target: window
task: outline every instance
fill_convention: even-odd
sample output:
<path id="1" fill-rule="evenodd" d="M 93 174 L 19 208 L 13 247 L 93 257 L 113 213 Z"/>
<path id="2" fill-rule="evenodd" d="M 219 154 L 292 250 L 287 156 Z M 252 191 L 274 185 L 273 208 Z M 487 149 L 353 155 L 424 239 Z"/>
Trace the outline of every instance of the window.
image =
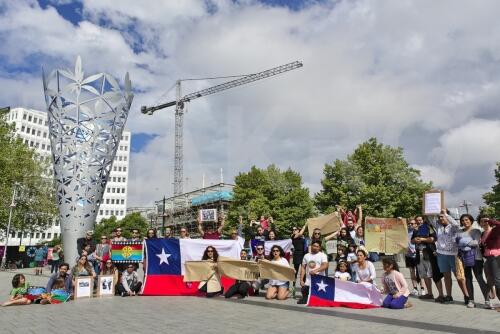
<path id="1" fill-rule="evenodd" d="M 42 233 L 42 234 L 41 238 L 44 239 L 46 238 L 46 233 Z"/>
<path id="2" fill-rule="evenodd" d="M 29 133 L 31 132 L 31 128 L 29 127 L 26 128 L 26 133 L 30 134 Z"/>
<path id="3" fill-rule="evenodd" d="M 100 210 L 99 213 L 101 215 L 103 215 L 103 210 Z"/>
<path id="4" fill-rule="evenodd" d="M 35 129 L 32 129 L 31 134 L 34 135 L 35 135 L 36 131 Z"/>
<path id="5" fill-rule="evenodd" d="M 36 236 L 37 239 L 40 238 L 40 233 L 38 232 L 37 231 Z"/>
<path id="6" fill-rule="evenodd" d="M 114 182 L 116 182 L 116 177 L 113 177 L 112 180 Z"/>
<path id="7" fill-rule="evenodd" d="M 118 171 L 122 171 L 122 167 L 118 167 Z"/>
<path id="8" fill-rule="evenodd" d="M 108 199 L 106 199 L 106 204 L 109 204 L 110 202 L 110 200 Z"/>
<path id="9" fill-rule="evenodd" d="M 125 155 L 123 158 L 124 161 L 127 161 L 127 157 Z"/>
<path id="10" fill-rule="evenodd" d="M 111 199 L 111 204 L 115 204 L 115 199 Z"/>
<path id="11" fill-rule="evenodd" d="M 124 204 L 124 199 L 121 199 L 121 204 Z"/>
<path id="12" fill-rule="evenodd" d="M 128 146 L 125 146 L 124 149 L 126 151 L 128 151 Z"/>
<path id="13" fill-rule="evenodd" d="M 59 221 L 57 218 L 55 221 L 55 226 L 59 226 Z"/>
<path id="14" fill-rule="evenodd" d="M 109 210 L 105 210 L 105 215 L 109 215 Z"/>
<path id="15" fill-rule="evenodd" d="M 24 124 L 21 128 L 21 132 L 25 132 L 25 127 Z"/>
<path id="16" fill-rule="evenodd" d="M 39 119 L 39 120 L 38 124 L 41 125 L 42 123 L 42 119 Z"/>
<path id="17" fill-rule="evenodd" d="M 126 172 L 127 168 L 128 167 L 123 167 L 123 171 Z"/>
<path id="18" fill-rule="evenodd" d="M 11 235 L 12 238 L 15 238 L 16 234 L 15 232 L 12 232 Z"/>
<path id="19" fill-rule="evenodd" d="M 124 176 L 122 179 L 122 182 L 126 183 L 124 182 L 126 182 L 126 178 Z"/>
<path id="20" fill-rule="evenodd" d="M 51 239 L 52 234 L 50 233 L 48 233 L 47 236 L 48 239 Z"/>
<path id="21" fill-rule="evenodd" d="M 30 141 L 30 147 L 33 147 L 34 146 L 34 142 L 32 141 Z"/>
<path id="22" fill-rule="evenodd" d="M 42 144 L 42 149 L 45 150 L 45 144 Z"/>
<path id="23" fill-rule="evenodd" d="M 26 120 L 27 116 L 26 114 L 23 114 L 23 120 Z"/>
<path id="24" fill-rule="evenodd" d="M 34 123 L 36 124 L 38 121 L 37 117 L 34 117 L 33 120 Z"/>
<path id="25" fill-rule="evenodd" d="M 37 142 L 36 141 L 35 147 L 38 148 L 39 148 L 39 145 L 41 145 Z"/>
<path id="26" fill-rule="evenodd" d="M 22 238 L 22 232 L 18 232 L 17 234 L 17 238 Z"/>
<path id="27" fill-rule="evenodd" d="M 46 126 L 48 126 L 48 122 L 46 119 L 44 122 L 45 127 Z"/>
<path id="28" fill-rule="evenodd" d="M 37 132 L 37 136 L 41 136 L 41 132 L 39 129 Z"/>
<path id="29" fill-rule="evenodd" d="M 113 168 L 113 171 L 117 171 L 117 167 L 115 165 Z"/>
<path id="30" fill-rule="evenodd" d="M 122 217 L 123 213 L 123 210 L 120 210 L 120 214 Z"/>
<path id="31" fill-rule="evenodd" d="M 30 114 L 28 117 L 28 121 L 31 122 L 32 121 L 32 117 Z"/>
<path id="32" fill-rule="evenodd" d="M 25 232 L 23 235 L 24 238 L 28 238 L 29 236 L 29 232 Z"/>
<path id="33" fill-rule="evenodd" d="M 115 188 L 112 188 L 112 193 L 115 193 Z"/>
<path id="34" fill-rule="evenodd" d="M 54 238 L 57 238 L 58 237 L 58 233 L 54 233 Z"/>
<path id="35" fill-rule="evenodd" d="M 107 188 L 106 191 L 108 193 L 110 193 L 110 188 Z"/>
<path id="36" fill-rule="evenodd" d="M 47 137 L 47 133 L 45 131 L 43 134 L 43 138 L 46 138 Z"/>
<path id="37" fill-rule="evenodd" d="M 25 138 L 24 142 L 27 146 L 29 142 L 27 139 L 26 140 Z"/>
<path id="38" fill-rule="evenodd" d="M 125 188 L 122 188 L 122 193 L 125 193 Z"/>

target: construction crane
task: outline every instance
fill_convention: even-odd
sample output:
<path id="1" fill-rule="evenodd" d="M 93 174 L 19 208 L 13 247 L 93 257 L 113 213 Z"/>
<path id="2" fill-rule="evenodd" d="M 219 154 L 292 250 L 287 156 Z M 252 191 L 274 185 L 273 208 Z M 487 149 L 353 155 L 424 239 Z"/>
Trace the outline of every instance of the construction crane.
<path id="1" fill-rule="evenodd" d="M 302 62 L 296 61 L 254 74 L 244 75 L 239 78 L 220 84 L 192 93 L 186 95 L 182 97 L 181 90 L 181 82 L 193 79 L 176 80 L 176 100 L 166 103 L 150 107 L 142 106 L 140 111 L 144 114 L 151 115 L 158 110 L 170 107 L 175 106 L 175 130 L 174 173 L 174 195 L 176 196 L 183 193 L 183 128 L 184 104 L 198 98 L 209 95 L 270 77 L 299 68 L 303 66 Z M 200 80 L 207 80 L 205 79 L 197 79 Z"/>

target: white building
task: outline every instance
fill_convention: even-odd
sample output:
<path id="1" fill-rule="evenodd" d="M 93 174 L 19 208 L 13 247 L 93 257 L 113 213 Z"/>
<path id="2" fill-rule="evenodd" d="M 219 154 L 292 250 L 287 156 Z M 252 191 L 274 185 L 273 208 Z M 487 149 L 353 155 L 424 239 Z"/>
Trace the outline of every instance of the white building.
<path id="1" fill-rule="evenodd" d="M 121 139 L 104 194 L 102 203 L 100 207 L 96 221 L 99 222 L 103 218 L 107 218 L 115 215 L 117 219 L 121 219 L 126 215 L 128 183 L 128 171 L 129 167 L 131 134 L 129 131 L 124 131 Z M 43 158 L 51 160 L 51 152 L 47 116 L 46 112 L 22 108 L 13 108 L 6 116 L 6 122 L 15 124 L 15 132 L 24 142 L 28 146 L 35 149 Z M 23 234 L 20 232 L 13 231 L 9 240 L 9 245 L 19 245 L 21 244 L 32 245 L 45 240 L 50 240 L 61 235 L 59 223 L 56 219 L 46 231 L 40 232 L 34 232 L 32 236 L 27 232 Z M 49 169 L 48 174 L 52 175 L 53 171 Z"/>

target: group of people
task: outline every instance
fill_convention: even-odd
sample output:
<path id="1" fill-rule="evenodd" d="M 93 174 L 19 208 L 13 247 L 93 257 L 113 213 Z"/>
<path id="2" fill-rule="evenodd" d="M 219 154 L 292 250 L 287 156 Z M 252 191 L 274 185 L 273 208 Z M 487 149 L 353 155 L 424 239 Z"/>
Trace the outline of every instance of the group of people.
<path id="1" fill-rule="evenodd" d="M 500 291 L 500 222 L 486 217 L 479 220 L 480 228 L 474 225 L 474 218 L 467 214 L 461 216 L 458 222 L 444 211 L 436 218 L 419 216 L 411 219 L 408 228 L 408 249 L 405 262 L 410 271 L 413 290 L 411 291 L 394 258 L 389 256 L 383 257 L 382 261 L 384 272 L 378 285 L 374 262 L 378 260 L 378 254 L 366 251 L 362 221 L 362 209 L 359 205 L 354 212 L 339 209 L 343 225 L 339 231 L 324 236 L 320 229 L 313 229 L 310 239 L 303 236 L 308 225 L 293 227 L 290 237 L 293 247 L 292 263 L 296 274 L 294 282 L 260 279 L 253 281 L 238 281 L 225 292 L 222 287 L 221 279 L 217 271 L 207 280 L 200 283 L 198 289 L 208 297 L 223 295 L 227 298 L 235 296 L 243 298 L 250 294 L 257 294 L 265 288 L 265 298 L 283 300 L 289 298 L 290 290 L 295 291 L 296 281 L 300 283 L 301 297 L 296 303 L 306 304 L 311 283 L 311 275 L 333 276 L 340 280 L 364 284 L 373 284 L 388 295 L 383 302 L 384 307 L 399 309 L 412 306 L 407 297 L 414 295 L 422 299 L 445 303 L 452 301 L 452 272 L 456 277 L 467 307 L 475 307 L 473 274 L 479 285 L 487 307 L 493 306 L 491 302 Z M 77 242 L 79 257 L 72 268 L 66 263 L 61 263 L 58 270 L 50 278 L 45 290 L 64 289 L 70 294 L 77 277 L 84 276 L 113 275 L 117 284 L 116 293 L 123 296 L 138 295 L 143 284 L 137 272 L 137 264 L 115 266 L 110 257 L 111 242 L 127 240 L 122 236 L 122 228 L 116 228 L 109 239 L 102 235 L 100 243 L 94 243 L 92 230 Z M 291 266 L 282 247 L 276 244 L 271 246 L 270 253 L 266 256 L 263 242 L 279 239 L 273 228 L 273 218 L 263 216 L 259 221 L 251 220 L 249 227 L 256 229 L 249 238 L 260 241 L 254 249 L 242 248 L 240 259 L 256 261 L 266 259 L 282 266 Z M 24 276 L 19 274 L 14 277 L 11 299 L 3 305 L 29 304 L 34 301 L 22 296 L 28 285 Z M 224 217 L 220 217 L 218 229 L 198 221 L 198 230 L 202 238 L 212 240 L 221 239 L 224 226 Z M 329 259 L 324 245 L 330 240 L 337 240 L 337 250 L 335 256 L 336 269 L 328 275 Z M 217 268 L 218 254 L 216 247 L 207 246 L 201 259 L 212 262 Z M 241 218 L 239 228 L 231 231 L 229 238 L 244 243 Z M 190 238 L 187 228 L 180 227 L 178 239 Z M 158 238 L 156 229 L 148 229 L 145 239 Z M 133 229 L 132 240 L 138 241 L 142 240 L 138 229 Z M 174 238 L 171 228 L 164 231 L 164 238 Z M 432 283 L 436 285 L 438 296 L 434 297 Z"/>
<path id="2" fill-rule="evenodd" d="M 455 277 L 464 298 L 464 304 L 469 308 L 476 308 L 473 279 L 473 274 L 479 286 L 487 308 L 493 308 L 492 301 L 495 296 L 500 297 L 500 234 L 499 221 L 486 217 L 480 217 L 478 227 L 474 223 L 474 218 L 469 214 L 463 214 L 458 222 L 443 209 L 437 218 L 418 216 L 411 220 L 409 224 L 409 245 L 406 257 L 406 265 L 410 270 L 413 287 L 412 294 L 416 295 L 425 300 L 434 300 L 439 303 L 448 303 L 453 301 L 452 294 L 452 272 Z M 437 287 L 438 297 L 434 296 L 432 282 Z"/>

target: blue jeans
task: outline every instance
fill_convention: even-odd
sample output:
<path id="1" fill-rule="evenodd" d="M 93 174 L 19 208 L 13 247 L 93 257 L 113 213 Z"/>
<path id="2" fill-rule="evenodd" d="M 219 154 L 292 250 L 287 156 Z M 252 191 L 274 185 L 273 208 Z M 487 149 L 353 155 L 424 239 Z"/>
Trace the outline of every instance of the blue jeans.
<path id="1" fill-rule="evenodd" d="M 396 298 L 392 296 L 394 295 L 388 294 L 390 295 L 387 295 L 383 302 L 383 307 L 393 309 L 403 309 L 408 299 L 409 298 L 403 295 Z"/>
<path id="2" fill-rule="evenodd" d="M 455 257 L 454 255 L 447 255 L 437 253 L 437 261 L 440 273 L 456 272 Z"/>
<path id="3" fill-rule="evenodd" d="M 94 261 L 93 264 L 94 271 L 96 275 L 99 275 L 101 270 L 99 269 L 101 269 L 100 266 L 100 262 L 98 261 Z"/>

